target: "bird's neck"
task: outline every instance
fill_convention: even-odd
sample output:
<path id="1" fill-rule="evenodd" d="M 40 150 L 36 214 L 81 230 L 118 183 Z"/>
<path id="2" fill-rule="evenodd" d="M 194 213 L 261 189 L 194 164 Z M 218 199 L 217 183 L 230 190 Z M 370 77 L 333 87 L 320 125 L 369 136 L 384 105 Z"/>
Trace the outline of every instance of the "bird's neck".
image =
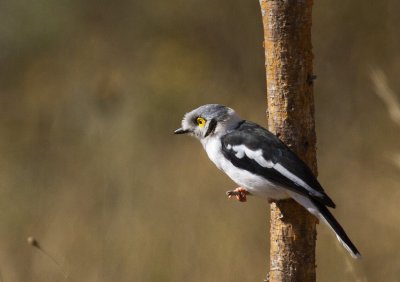
<path id="1" fill-rule="evenodd" d="M 205 149 L 207 145 L 210 141 L 214 141 L 216 139 L 220 139 L 221 137 L 234 130 L 242 123 L 245 121 L 238 116 L 236 115 L 227 121 L 222 122 L 218 123 L 218 124 L 214 132 L 208 136 L 204 138 L 200 139 L 200 141 Z"/>

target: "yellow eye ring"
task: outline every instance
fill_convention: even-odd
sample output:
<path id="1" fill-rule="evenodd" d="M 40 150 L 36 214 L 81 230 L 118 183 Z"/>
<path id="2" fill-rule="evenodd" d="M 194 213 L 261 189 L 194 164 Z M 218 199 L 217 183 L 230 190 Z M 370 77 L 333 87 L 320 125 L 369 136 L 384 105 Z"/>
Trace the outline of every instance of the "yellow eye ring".
<path id="1" fill-rule="evenodd" d="M 206 122 L 206 120 L 204 118 L 200 117 L 199 116 L 196 120 L 197 123 L 199 127 L 203 128 L 205 126 Z"/>

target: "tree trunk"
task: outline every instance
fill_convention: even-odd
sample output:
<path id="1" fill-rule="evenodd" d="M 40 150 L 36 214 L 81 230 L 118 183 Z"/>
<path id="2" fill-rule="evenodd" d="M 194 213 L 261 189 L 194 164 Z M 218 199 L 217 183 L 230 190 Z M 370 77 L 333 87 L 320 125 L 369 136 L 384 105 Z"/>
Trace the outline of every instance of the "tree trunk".
<path id="1" fill-rule="evenodd" d="M 313 85 L 311 31 L 312 0 L 260 0 L 264 29 L 265 62 L 267 83 L 267 97 L 268 109 L 267 114 L 269 130 L 274 133 L 306 162 L 316 175 L 317 171 L 316 158 L 316 142 L 314 116 Z M 291 199 L 283 201 L 276 201 L 271 204 L 270 253 L 270 264 L 269 281 L 316 281 L 315 268 L 316 218 Z"/>

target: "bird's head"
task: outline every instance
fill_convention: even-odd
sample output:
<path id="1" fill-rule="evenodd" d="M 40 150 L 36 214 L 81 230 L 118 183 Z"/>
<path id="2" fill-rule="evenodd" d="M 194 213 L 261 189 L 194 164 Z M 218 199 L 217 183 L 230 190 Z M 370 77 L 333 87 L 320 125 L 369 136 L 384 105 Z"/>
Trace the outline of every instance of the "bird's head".
<path id="1" fill-rule="evenodd" d="M 236 114 L 234 110 L 228 107 L 222 105 L 216 104 L 208 104 L 204 105 L 185 114 L 182 121 L 182 127 L 174 131 L 175 134 L 189 134 L 199 139 L 199 140 L 203 140 L 209 136 L 222 135 L 226 133 L 231 129 L 236 127 L 237 123 L 241 121 L 240 117 Z"/>

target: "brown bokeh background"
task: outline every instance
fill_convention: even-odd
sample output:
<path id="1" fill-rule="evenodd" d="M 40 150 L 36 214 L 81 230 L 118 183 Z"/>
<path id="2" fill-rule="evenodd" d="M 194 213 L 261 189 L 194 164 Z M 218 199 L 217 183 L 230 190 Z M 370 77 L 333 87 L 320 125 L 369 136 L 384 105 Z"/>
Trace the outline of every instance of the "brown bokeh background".
<path id="1" fill-rule="evenodd" d="M 196 140 L 172 135 L 185 112 L 204 103 L 221 103 L 233 107 L 243 117 L 265 125 L 265 81 L 262 25 L 258 1 L 179 1 L 148 1 L 6 0 L 0 2 L 0 263 L 0 281 L 262 281 L 268 269 L 268 204 L 261 200 L 252 198 L 245 204 L 226 200 L 225 192 L 236 185 L 214 167 Z M 330 0 L 315 2 L 313 26 L 316 112 L 320 180 L 338 206 L 334 212 L 365 257 L 356 262 L 342 249 L 326 225 L 318 226 L 317 272 L 320 281 L 398 281 L 400 274 L 400 141 L 399 95 L 400 53 L 400 2 L 396 0 L 340 2 Z M 42 251 L 26 243 L 27 236 L 33 236 L 39 241 Z"/>

